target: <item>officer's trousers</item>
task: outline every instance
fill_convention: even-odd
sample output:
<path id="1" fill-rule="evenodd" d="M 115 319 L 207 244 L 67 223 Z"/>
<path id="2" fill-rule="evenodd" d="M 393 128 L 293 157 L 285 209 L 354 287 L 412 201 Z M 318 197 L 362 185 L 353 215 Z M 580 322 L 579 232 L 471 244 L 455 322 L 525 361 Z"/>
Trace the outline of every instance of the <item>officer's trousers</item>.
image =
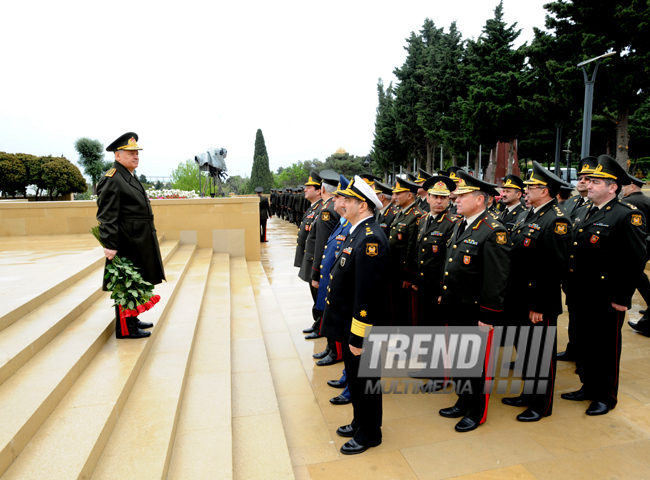
<path id="1" fill-rule="evenodd" d="M 343 344 L 343 356 L 347 381 L 353 408 L 353 419 L 351 423 L 352 427 L 355 431 L 354 440 L 361 445 L 367 446 L 376 444 L 382 437 L 381 429 L 382 421 L 382 396 L 381 389 L 376 393 L 366 393 L 366 386 L 368 383 L 374 387 L 380 379 L 379 377 L 359 378 L 358 373 L 360 360 L 360 356 L 356 356 L 351 353 L 348 344 Z"/>

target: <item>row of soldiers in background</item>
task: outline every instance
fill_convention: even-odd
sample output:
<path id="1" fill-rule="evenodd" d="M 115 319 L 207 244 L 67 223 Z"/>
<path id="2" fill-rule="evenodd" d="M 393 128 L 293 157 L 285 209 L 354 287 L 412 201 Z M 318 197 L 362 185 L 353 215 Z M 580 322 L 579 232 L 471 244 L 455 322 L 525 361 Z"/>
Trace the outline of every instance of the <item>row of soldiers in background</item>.
<path id="1" fill-rule="evenodd" d="M 270 207 L 271 215 L 274 215 L 298 226 L 303 216 L 307 210 L 311 202 L 306 197 L 304 187 L 299 187 L 280 189 L 271 189 L 270 199 Z"/>
<path id="2" fill-rule="evenodd" d="M 456 167 L 432 177 L 422 171 L 412 180 L 398 179 L 392 189 L 369 174 L 363 180 L 372 187 L 382 206 L 376 210 L 376 221 L 387 236 L 389 249 L 386 281 L 391 289 L 387 299 L 379 295 L 377 302 L 390 311 L 393 326 L 477 326 L 491 329 L 493 325 L 540 326 L 546 332 L 557 325 L 557 318 L 562 312 L 561 289 L 565 290 L 570 315 L 569 334 L 583 387 L 576 392 L 561 394 L 565 400 L 591 400 L 587 415 L 603 415 L 616 406 L 621 345 L 620 329 L 634 290 L 640 285 L 646 258 L 645 212 L 617 198 L 622 188 L 627 199 L 647 204 L 628 174 L 610 156 L 582 159 L 580 170 L 579 195 L 559 204 L 560 189 L 569 185 L 535 161 L 530 179 L 523 181 L 517 176 L 506 175 L 501 186 L 500 208 L 496 206 L 497 186 L 475 178 Z M 300 277 L 309 283 L 314 301 L 313 325 L 303 332 L 316 339 L 322 334 L 323 303 L 318 301 L 321 296 L 327 302 L 328 267 L 347 258 L 338 249 L 345 244 L 345 222 L 332 199 L 339 175 L 326 170 L 319 175 L 312 171 L 304 193 L 312 202 L 300 223 L 295 261 Z M 502 399 L 504 404 L 528 408 L 516 418 L 528 423 L 552 414 L 555 359 L 545 373 L 537 363 L 534 376 L 526 378 L 524 392 L 519 397 Z M 473 394 L 460 394 L 455 406 L 439 411 L 442 416 L 460 419 L 455 430 L 471 431 L 486 420 L 489 395 L 483 395 L 484 378 L 470 380 Z M 330 365 L 341 360 L 346 346 L 329 337 L 326 351 L 315 355 L 318 365 Z M 534 329 L 519 330 L 524 343 L 513 341 L 520 346 L 529 342 Z M 550 386 L 543 392 L 535 387 L 542 377 Z M 353 319 L 353 325 L 372 326 L 366 319 Z M 550 336 L 552 345 L 544 345 L 555 354 L 555 336 Z M 331 381 L 332 386 L 343 386 L 341 381 Z"/>

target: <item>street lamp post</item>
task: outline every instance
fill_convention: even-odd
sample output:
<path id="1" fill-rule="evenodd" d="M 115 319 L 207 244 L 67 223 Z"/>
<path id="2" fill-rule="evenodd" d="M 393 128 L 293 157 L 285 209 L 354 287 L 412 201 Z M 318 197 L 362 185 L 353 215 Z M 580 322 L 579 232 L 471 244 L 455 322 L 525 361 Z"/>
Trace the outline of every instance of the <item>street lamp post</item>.
<path id="1" fill-rule="evenodd" d="M 577 66 L 582 68 L 585 84 L 585 96 L 583 112 L 584 112 L 583 123 L 582 145 L 581 152 L 581 158 L 589 157 L 589 148 L 591 132 L 592 111 L 594 86 L 599 65 L 602 59 L 615 55 L 618 52 L 611 52 L 580 63 Z M 597 61 L 591 80 L 589 80 L 585 66 L 593 61 Z"/>

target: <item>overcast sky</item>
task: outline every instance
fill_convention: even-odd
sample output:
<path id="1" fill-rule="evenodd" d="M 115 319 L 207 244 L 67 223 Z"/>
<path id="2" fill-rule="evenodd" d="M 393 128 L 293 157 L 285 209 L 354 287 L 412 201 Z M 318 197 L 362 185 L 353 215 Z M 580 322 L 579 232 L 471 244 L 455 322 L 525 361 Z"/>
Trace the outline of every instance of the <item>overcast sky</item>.
<path id="1" fill-rule="evenodd" d="M 211 147 L 228 149 L 227 164 L 230 175 L 250 175 L 256 130 L 263 130 L 272 170 L 314 157 L 323 160 L 341 146 L 354 155 L 366 155 L 372 147 L 378 80 L 395 81 L 392 70 L 404 63 L 406 38 L 430 17 L 439 28 L 455 21 L 464 38 L 478 38 L 487 18 L 491 18 L 498 0 L 360 1 L 353 0 L 320 2 L 292 1 L 110 1 L 1 1 L 0 60 L 0 152 L 63 155 L 76 163 L 75 140 L 84 136 L 99 140 L 106 146 L 123 133 L 134 130 L 140 137 L 141 154 L 138 174 L 168 176 L 179 163 Z M 545 14 L 542 5 L 550 0 L 504 0 L 504 19 L 522 29 L 519 43 L 533 39 L 533 25 L 543 29 Z"/>

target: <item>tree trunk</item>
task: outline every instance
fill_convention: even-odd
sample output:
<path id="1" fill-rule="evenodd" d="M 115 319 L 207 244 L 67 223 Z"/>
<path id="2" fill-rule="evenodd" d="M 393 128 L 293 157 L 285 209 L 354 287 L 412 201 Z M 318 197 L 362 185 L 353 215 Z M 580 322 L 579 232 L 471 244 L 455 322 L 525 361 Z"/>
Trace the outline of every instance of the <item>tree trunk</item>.
<path id="1" fill-rule="evenodd" d="M 432 153 L 434 146 L 428 140 L 426 143 L 426 168 L 427 172 L 431 172 L 432 157 Z"/>
<path id="2" fill-rule="evenodd" d="M 98 183 L 94 182 L 93 181 L 92 188 L 93 195 L 97 195 L 97 184 Z"/>
<path id="3" fill-rule="evenodd" d="M 508 175 L 512 174 L 513 170 L 514 160 L 515 144 L 515 140 L 513 137 L 509 142 L 508 162 L 507 163 L 507 173 Z"/>
<path id="4" fill-rule="evenodd" d="M 457 166 L 457 158 L 456 154 L 452 154 L 452 164 L 453 166 Z"/>
<path id="5" fill-rule="evenodd" d="M 616 141 L 617 145 L 616 152 L 616 160 L 625 170 L 627 172 L 629 168 L 629 152 L 628 148 L 629 144 L 629 135 L 628 131 L 629 123 L 629 108 L 619 108 L 618 118 L 616 124 Z"/>
<path id="6" fill-rule="evenodd" d="M 480 150 L 477 150 L 474 165 L 474 176 L 479 179 L 480 179 L 481 163 L 480 155 L 479 154 Z"/>

